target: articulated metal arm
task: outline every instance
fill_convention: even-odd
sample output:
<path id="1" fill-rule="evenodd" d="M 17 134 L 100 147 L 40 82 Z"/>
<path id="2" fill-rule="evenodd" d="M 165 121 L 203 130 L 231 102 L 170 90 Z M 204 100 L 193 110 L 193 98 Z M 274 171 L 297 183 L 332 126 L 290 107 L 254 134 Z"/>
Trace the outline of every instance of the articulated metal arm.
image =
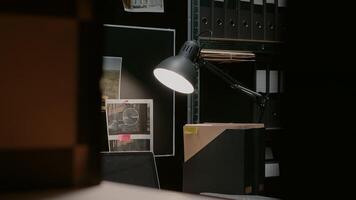
<path id="1" fill-rule="evenodd" d="M 262 120 L 263 115 L 265 106 L 268 100 L 268 97 L 243 86 L 234 78 L 216 66 L 209 62 L 205 60 L 200 58 L 199 60 L 198 58 L 198 63 L 199 67 L 206 67 L 208 70 L 216 75 L 224 81 L 229 84 L 232 89 L 236 89 L 253 98 L 256 102 L 259 107 L 261 112 L 261 115 L 259 121 L 260 123 Z"/>

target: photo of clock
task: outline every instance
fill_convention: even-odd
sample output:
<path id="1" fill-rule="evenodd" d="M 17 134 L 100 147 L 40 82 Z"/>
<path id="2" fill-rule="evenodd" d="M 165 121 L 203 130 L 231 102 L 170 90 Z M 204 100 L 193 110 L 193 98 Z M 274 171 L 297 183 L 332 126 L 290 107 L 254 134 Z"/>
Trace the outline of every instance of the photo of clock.
<path id="1" fill-rule="evenodd" d="M 139 112 L 134 108 L 129 107 L 131 108 L 127 108 L 123 111 L 123 115 L 122 116 L 124 124 L 128 126 L 133 126 L 137 124 L 139 120 Z"/>

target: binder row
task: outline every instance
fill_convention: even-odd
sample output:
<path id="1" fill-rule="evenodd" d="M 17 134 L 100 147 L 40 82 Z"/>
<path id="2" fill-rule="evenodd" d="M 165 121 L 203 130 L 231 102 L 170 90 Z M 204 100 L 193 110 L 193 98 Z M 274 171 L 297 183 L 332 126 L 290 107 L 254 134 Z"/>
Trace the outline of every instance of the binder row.
<path id="1" fill-rule="evenodd" d="M 200 19 L 199 24 L 201 36 L 208 37 L 222 38 L 239 39 L 264 40 L 275 41 L 285 41 L 286 23 L 286 0 L 200 0 Z"/>

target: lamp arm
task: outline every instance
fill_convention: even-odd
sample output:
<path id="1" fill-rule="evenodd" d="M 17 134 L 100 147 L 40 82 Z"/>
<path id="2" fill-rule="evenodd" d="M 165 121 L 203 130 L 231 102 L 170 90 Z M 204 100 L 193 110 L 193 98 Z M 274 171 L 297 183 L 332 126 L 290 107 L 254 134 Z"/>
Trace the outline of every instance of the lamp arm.
<path id="1" fill-rule="evenodd" d="M 263 95 L 248 88 L 244 87 L 234 78 L 216 66 L 209 62 L 201 58 L 198 58 L 198 67 L 204 66 L 205 67 L 211 72 L 213 73 L 229 84 L 232 89 L 236 89 L 241 91 L 254 99 L 259 107 L 260 111 L 260 115 L 258 121 L 258 122 L 262 122 L 263 117 L 265 108 L 266 105 L 268 100 L 268 96 Z"/>
<path id="2" fill-rule="evenodd" d="M 244 87 L 234 78 L 219 68 L 211 63 L 203 59 L 199 59 L 199 66 L 203 66 L 223 80 L 230 85 L 231 88 L 239 90 L 248 95 L 251 97 L 255 98 L 256 99 L 263 98 L 265 97 L 261 94 L 245 87 Z"/>

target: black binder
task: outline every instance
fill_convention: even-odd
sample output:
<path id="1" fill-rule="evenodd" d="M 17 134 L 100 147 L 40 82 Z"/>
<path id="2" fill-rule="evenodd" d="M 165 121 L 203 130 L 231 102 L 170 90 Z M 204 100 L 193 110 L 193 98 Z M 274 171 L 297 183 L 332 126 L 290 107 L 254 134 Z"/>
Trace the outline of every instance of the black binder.
<path id="1" fill-rule="evenodd" d="M 254 158 L 253 162 L 252 183 L 252 193 L 255 194 L 263 194 L 264 192 L 265 182 L 264 184 L 265 176 L 265 136 L 261 136 L 261 131 L 263 135 L 264 133 L 265 135 L 265 129 L 251 129 L 246 131 L 246 137 L 248 144 L 252 144 L 252 151 L 254 156 L 252 157 Z"/>
<path id="2" fill-rule="evenodd" d="M 281 117 L 283 114 L 281 108 L 281 95 L 280 95 L 277 93 L 273 94 L 270 94 L 269 97 L 268 105 L 266 107 L 266 117 L 265 124 L 266 128 L 277 128 L 281 127 Z"/>
<path id="3" fill-rule="evenodd" d="M 240 11 L 239 14 L 239 33 L 238 38 L 243 39 L 251 39 L 252 28 L 251 27 L 251 19 L 252 15 L 251 10 L 251 4 L 250 0 L 239 0 L 238 10 Z"/>
<path id="4" fill-rule="evenodd" d="M 264 38 L 264 4 L 263 0 L 253 0 L 253 25 L 252 23 L 253 31 L 253 35 L 252 39 L 259 40 L 263 40 Z"/>
<path id="5" fill-rule="evenodd" d="M 159 189 L 160 187 L 158 174 L 154 156 L 152 152 L 101 152 L 102 164 L 102 179 L 109 181 L 130 184 L 137 185 Z"/>
<path id="6" fill-rule="evenodd" d="M 237 0 L 226 0 L 225 7 L 225 38 L 237 38 L 238 29 L 237 12 Z"/>
<path id="7" fill-rule="evenodd" d="M 213 37 L 222 38 L 224 37 L 225 15 L 224 12 L 224 1 L 214 0 L 213 1 L 213 12 L 212 10 L 213 16 L 213 23 L 212 21 L 213 27 Z"/>
<path id="8" fill-rule="evenodd" d="M 201 36 L 209 37 L 210 36 L 210 32 L 208 31 L 212 31 L 212 0 L 200 0 L 200 22 L 199 20 L 200 26 L 200 30 Z"/>
<path id="9" fill-rule="evenodd" d="M 283 41 L 285 40 L 286 26 L 286 8 L 287 10 L 286 4 L 286 0 L 278 0 L 277 19 L 277 40 L 279 41 Z"/>
<path id="10" fill-rule="evenodd" d="M 273 41 L 276 40 L 276 7 L 275 0 L 266 0 L 266 13 L 265 17 L 266 17 L 265 23 L 266 21 L 265 28 L 265 39 Z"/>
<path id="11" fill-rule="evenodd" d="M 268 67 L 267 72 L 267 77 L 266 81 L 268 86 L 268 91 L 269 99 L 266 106 L 265 113 L 264 117 L 265 127 L 270 128 L 280 128 L 282 123 L 281 122 L 282 117 L 281 119 L 282 114 L 281 105 L 282 100 L 281 89 L 282 84 L 283 81 L 281 77 L 283 73 L 281 70 L 275 67 Z"/>

